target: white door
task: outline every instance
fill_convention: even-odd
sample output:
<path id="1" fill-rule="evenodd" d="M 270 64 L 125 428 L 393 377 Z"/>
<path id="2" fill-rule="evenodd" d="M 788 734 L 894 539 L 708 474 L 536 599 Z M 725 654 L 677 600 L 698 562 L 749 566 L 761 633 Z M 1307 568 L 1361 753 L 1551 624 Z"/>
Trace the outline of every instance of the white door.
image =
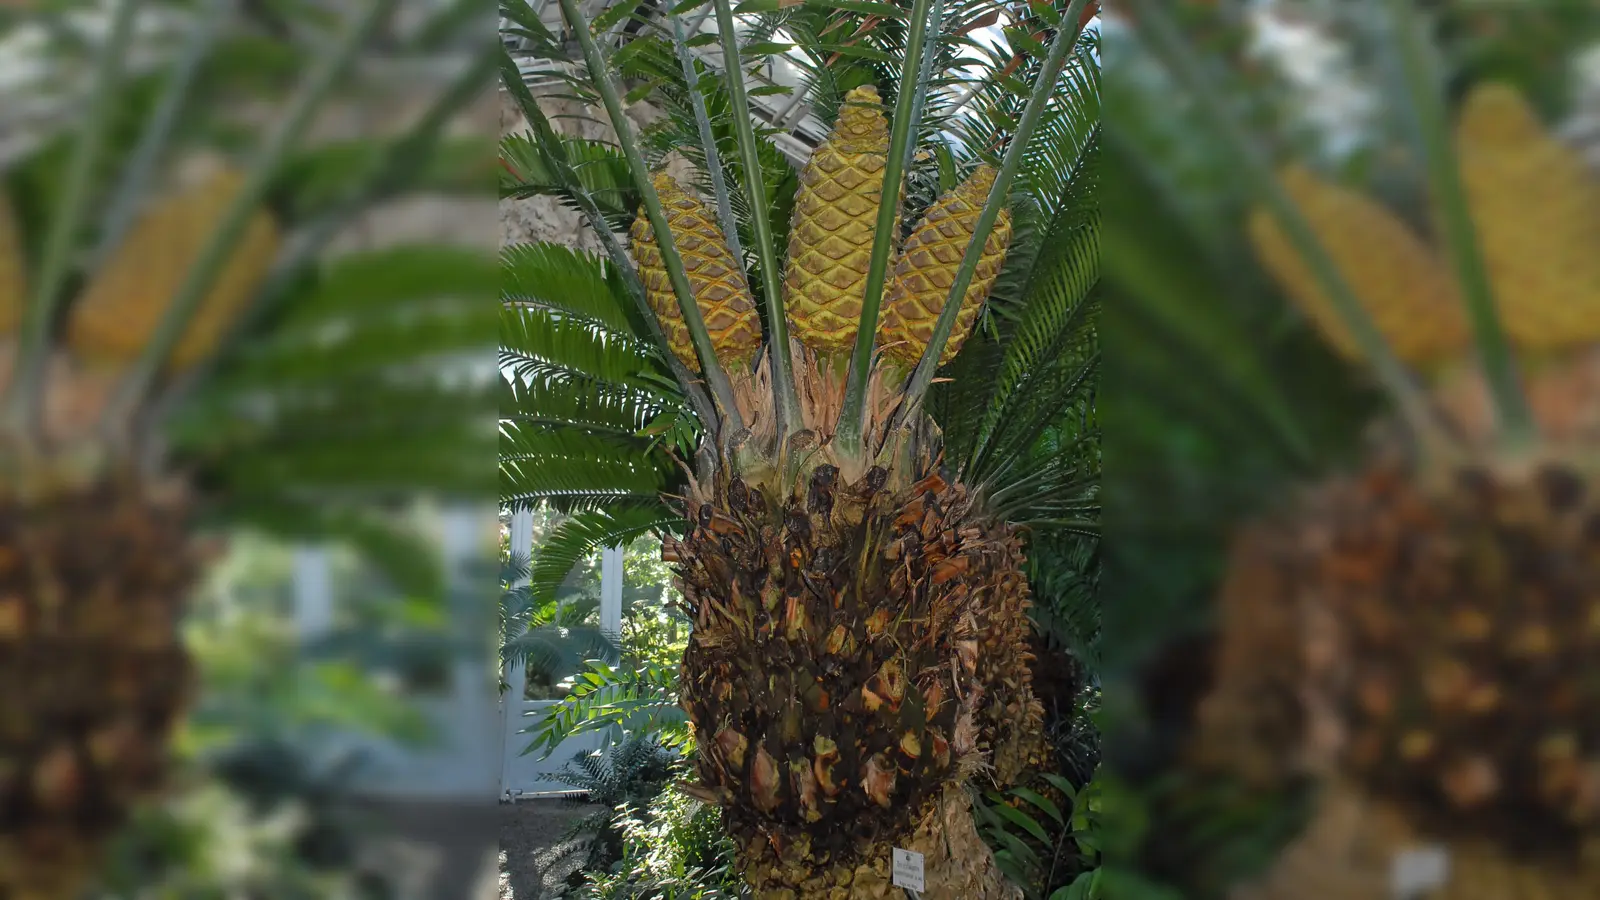
<path id="1" fill-rule="evenodd" d="M 354 787 L 365 793 L 400 799 L 488 802 L 496 790 L 499 753 L 493 679 L 481 656 L 455 659 L 448 683 L 439 690 L 412 700 L 431 727 L 432 741 L 419 747 L 354 733 L 323 734 L 308 752 L 322 752 L 328 760 L 350 751 L 360 751 L 367 762 L 351 779 Z M 496 522 L 491 507 L 454 506 L 437 511 L 437 537 L 446 571 L 449 615 L 470 633 L 488 625 L 483 578 L 474 572 L 488 556 L 490 527 Z M 293 590 L 296 627 L 303 640 L 325 634 L 334 623 L 336 594 L 328 547 L 308 544 L 295 550 Z"/>
<path id="2" fill-rule="evenodd" d="M 543 748 L 532 753 L 524 753 L 533 737 L 526 732 L 535 726 L 542 715 L 559 700 L 526 700 L 526 675 L 524 663 L 516 662 L 507 672 L 508 689 L 501 698 L 501 753 L 500 796 L 502 800 L 512 800 L 574 791 L 573 787 L 551 778 L 577 754 L 601 749 L 605 738 L 602 732 L 592 732 L 567 739 L 546 756 Z M 602 550 L 600 624 L 602 630 L 614 635 L 620 632 L 622 591 L 624 576 L 622 547 Z M 510 525 L 510 547 L 526 553 L 532 545 L 532 514 L 528 512 L 513 513 Z"/>
<path id="3" fill-rule="evenodd" d="M 599 731 L 567 739 L 545 758 L 543 748 L 532 753 L 524 753 L 533 736 L 525 732 L 534 726 L 547 709 L 559 702 L 554 700 L 524 700 L 525 672 L 519 663 L 506 679 L 511 686 L 502 699 L 502 712 L 505 723 L 502 752 L 501 799 L 512 800 L 575 791 L 574 787 L 555 781 L 551 777 L 579 753 L 601 749 L 603 736 Z"/>

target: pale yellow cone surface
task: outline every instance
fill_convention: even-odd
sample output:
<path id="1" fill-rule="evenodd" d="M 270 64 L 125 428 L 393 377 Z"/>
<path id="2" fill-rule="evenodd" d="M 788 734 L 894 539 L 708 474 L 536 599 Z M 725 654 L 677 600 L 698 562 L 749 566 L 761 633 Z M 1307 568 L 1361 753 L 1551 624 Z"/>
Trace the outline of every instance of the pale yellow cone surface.
<path id="1" fill-rule="evenodd" d="M 118 366 L 132 361 L 141 353 L 244 182 L 243 174 L 230 170 L 220 170 L 192 188 L 157 202 L 138 222 L 97 273 L 72 308 L 67 325 L 67 344 L 86 360 L 99 365 Z M 254 214 L 167 363 L 177 369 L 190 365 L 212 350 L 251 298 L 273 264 L 280 242 L 279 230 L 268 212 Z"/>
<path id="2" fill-rule="evenodd" d="M 1362 194 L 1324 181 L 1300 167 L 1290 167 L 1280 176 L 1281 182 L 1383 336 L 1401 359 L 1419 366 L 1460 357 L 1470 345 L 1470 333 L 1452 278 L 1432 249 L 1393 214 Z M 1262 263 L 1300 310 L 1334 348 L 1351 359 L 1363 359 L 1351 333 L 1308 266 L 1270 212 L 1257 209 L 1249 219 L 1249 233 Z"/>
<path id="3" fill-rule="evenodd" d="M 688 281 L 719 361 L 733 370 L 747 365 L 762 342 L 759 316 L 741 270 L 741 263 L 735 260 L 713 212 L 703 201 L 687 192 L 674 178 L 663 171 L 654 175 L 653 182 L 687 275 Z M 632 247 L 649 304 L 662 325 L 672 351 L 691 371 L 700 371 L 698 358 L 647 215 L 639 214 L 631 230 Z"/>
<path id="4" fill-rule="evenodd" d="M 1457 153 L 1478 239 L 1507 334 L 1516 345 L 1528 351 L 1558 351 L 1600 340 L 1600 184 L 1577 151 L 1548 134 L 1521 96 L 1511 87 L 1492 83 L 1477 88 L 1467 97 L 1457 125 Z"/>
<path id="5" fill-rule="evenodd" d="M 886 356 L 907 367 L 915 365 L 927 347 L 976 228 L 977 222 L 998 173 L 991 167 L 983 164 L 962 184 L 935 202 L 906 242 L 895 263 L 882 314 L 878 342 Z M 942 366 L 954 358 L 971 331 L 980 310 L 1002 268 L 1012 234 L 1010 210 L 1002 209 L 985 243 L 972 280 L 961 301 L 954 326 L 939 359 Z"/>
<path id="6" fill-rule="evenodd" d="M 856 339 L 879 209 L 889 140 L 888 128 L 875 87 L 867 86 L 848 91 L 836 124 L 827 139 L 816 149 L 802 171 L 791 232 L 784 289 L 787 313 L 802 344 L 822 354 L 848 353 Z"/>

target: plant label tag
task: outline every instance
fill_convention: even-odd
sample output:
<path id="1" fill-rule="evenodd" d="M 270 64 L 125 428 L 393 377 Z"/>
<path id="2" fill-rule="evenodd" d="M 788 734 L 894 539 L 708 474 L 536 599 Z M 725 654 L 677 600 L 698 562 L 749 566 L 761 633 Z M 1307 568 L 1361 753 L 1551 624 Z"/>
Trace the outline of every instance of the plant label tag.
<path id="1" fill-rule="evenodd" d="M 1402 852 L 1394 858 L 1391 871 L 1391 889 L 1394 897 L 1406 900 L 1420 896 L 1445 886 L 1449 878 L 1450 858 L 1448 850 L 1440 846 L 1434 845 L 1415 848 Z"/>
<path id="2" fill-rule="evenodd" d="M 892 852 L 893 885 L 917 891 L 925 891 L 924 872 L 924 855 L 895 847 Z"/>

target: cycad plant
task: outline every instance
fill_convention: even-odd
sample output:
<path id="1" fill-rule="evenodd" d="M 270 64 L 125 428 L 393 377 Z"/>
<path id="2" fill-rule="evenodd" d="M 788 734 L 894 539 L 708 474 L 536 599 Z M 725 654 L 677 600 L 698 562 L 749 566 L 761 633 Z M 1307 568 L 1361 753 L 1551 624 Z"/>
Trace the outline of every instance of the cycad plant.
<path id="1" fill-rule="evenodd" d="M 376 2 L 295 23 L 294 40 L 266 36 L 228 2 L 147 10 L 179 25 L 180 53 L 152 69 L 142 43 L 143 3 L 112 2 L 101 36 L 76 35 L 68 7 L 8 13 L 7 24 L 63 36 L 61 78 L 87 71 L 87 109 L 64 126 L 35 122 L 0 172 L 0 341 L 4 347 L 0 478 L 0 896 L 9 900 L 65 900 L 94 872 L 101 844 L 136 801 L 161 785 L 168 735 L 190 696 L 190 667 L 176 628 L 186 593 L 206 561 L 196 538 L 250 525 L 298 538 L 350 537 L 416 591 L 438 590 L 439 573 L 426 546 L 385 519 L 385 508 L 432 487 L 472 494 L 483 482 L 470 460 L 475 446 L 487 462 L 487 437 L 473 423 L 475 390 L 439 381 L 427 360 L 486 346 L 490 320 L 454 301 L 492 285 L 493 263 L 470 251 L 420 246 L 327 258 L 320 252 L 356 215 L 430 177 L 436 187 L 462 189 L 472 178 L 439 164 L 447 146 L 463 162 L 473 147 L 443 138 L 443 128 L 491 72 L 492 57 L 480 54 L 403 135 L 338 142 L 308 140 L 308 125 L 349 82 L 352 59 L 391 23 L 392 3 Z M 415 50 L 449 45 L 447 27 L 403 39 Z"/>
<path id="2" fill-rule="evenodd" d="M 1313 334 L 1356 372 L 1369 397 L 1343 396 L 1342 422 L 1322 411 L 1285 415 L 1295 384 L 1262 378 L 1264 351 L 1241 354 L 1205 377 L 1227 404 L 1191 404 L 1179 418 L 1188 449 L 1219 447 L 1230 415 L 1255 422 L 1256 460 L 1276 457 L 1275 498 L 1242 516 L 1222 550 L 1211 653 L 1174 652 L 1146 671 L 1145 712 L 1159 722 L 1124 728 L 1165 739 L 1180 788 L 1155 802 L 1174 829 L 1145 837 L 1142 861 L 1193 896 L 1328 897 L 1581 897 L 1600 891 L 1594 848 L 1600 835 L 1600 711 L 1595 490 L 1599 449 L 1593 360 L 1600 327 L 1600 270 L 1591 251 L 1600 232 L 1600 183 L 1576 150 L 1553 135 L 1512 80 L 1456 69 L 1449 99 L 1432 26 L 1466 11 L 1451 4 L 1370 3 L 1364 11 L 1400 111 L 1410 210 L 1296 164 L 1275 171 L 1218 87 L 1220 78 L 1182 38 L 1165 4 L 1134 2 L 1145 45 L 1189 91 L 1207 128 L 1252 189 L 1237 237 Z M 1147 247 L 1137 247 L 1128 227 L 1116 278 L 1151 329 L 1197 359 L 1237 338 L 1202 262 L 1189 270 L 1184 292 L 1171 291 L 1174 262 L 1141 271 L 1140 260 L 1224 258 L 1233 248 L 1178 239 L 1180 212 Z M 1142 172 L 1126 179 L 1127 198 L 1161 195 Z M 1154 766 L 1142 759 L 1122 771 L 1150 788 Z M 1600 19 L 1568 9 L 1592 42 Z M 1147 350 L 1128 371 L 1149 375 L 1159 366 Z M 1153 578 L 1137 583 L 1151 594 L 1181 595 Z M 1199 305 L 1212 318 L 1206 333 L 1184 308 Z M 1243 480 L 1236 477 L 1211 488 L 1219 500 Z M 1143 526 L 1132 543 L 1160 546 Z M 1275 837 L 1247 849 L 1241 837 Z"/>
<path id="3" fill-rule="evenodd" d="M 745 878 L 759 898 L 891 896 L 890 847 L 924 853 L 929 898 L 984 898 L 1011 892 L 974 829 L 964 782 L 1009 783 L 1042 756 L 1041 709 L 1030 685 L 1026 535 L 1096 531 L 1095 469 L 1067 450 L 1094 380 L 1098 80 L 1085 0 L 1008 11 L 1007 52 L 975 37 L 999 15 L 986 3 L 821 3 L 737 14 L 722 0 L 629 21 L 630 42 L 614 52 L 602 39 L 632 14 L 628 7 L 589 23 L 570 0 L 561 4 L 575 53 L 522 6 L 501 10 L 539 54 L 565 71 L 566 98 L 604 110 L 616 143 L 561 137 L 508 55 L 504 79 L 531 128 L 503 142 L 503 194 L 556 194 L 598 232 L 603 258 L 544 244 L 505 250 L 501 486 L 503 503 L 553 502 L 575 515 L 543 545 L 531 579 L 536 597 L 592 548 L 660 530 L 693 628 L 676 688 L 696 738 L 696 796 L 721 807 Z M 830 132 L 796 173 L 752 113 L 746 73 L 779 59 L 802 70 L 806 101 Z M 648 97 L 667 115 L 638 134 L 623 104 Z M 715 22 L 715 34 L 691 34 L 692 21 Z M 713 44 L 717 66 L 690 51 Z"/>

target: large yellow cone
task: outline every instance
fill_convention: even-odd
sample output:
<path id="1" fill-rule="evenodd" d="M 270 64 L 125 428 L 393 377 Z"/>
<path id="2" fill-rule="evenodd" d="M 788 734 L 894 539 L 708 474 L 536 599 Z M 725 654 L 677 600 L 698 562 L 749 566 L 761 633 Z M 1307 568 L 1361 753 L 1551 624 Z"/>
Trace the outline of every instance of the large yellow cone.
<path id="1" fill-rule="evenodd" d="M 1378 328 L 1400 359 L 1419 366 L 1461 357 L 1470 341 L 1467 323 L 1452 277 L 1431 249 L 1401 221 L 1376 202 L 1356 192 L 1323 181 L 1301 167 L 1292 167 L 1282 174 L 1280 181 Z M 1250 217 L 1249 232 L 1263 264 L 1285 289 L 1290 298 L 1333 347 L 1354 360 L 1363 358 L 1351 333 L 1305 261 L 1268 211 L 1258 210 Z"/>
<path id="2" fill-rule="evenodd" d="M 849 353 L 856 339 L 880 203 L 889 136 L 876 88 L 868 85 L 849 91 L 831 134 L 814 152 L 802 171 L 791 232 L 785 284 L 786 308 L 798 338 L 808 348 L 823 354 Z"/>
<path id="3" fill-rule="evenodd" d="M 885 301 L 878 341 L 885 355 L 908 367 L 915 365 L 925 351 L 998 173 L 991 166 L 981 165 L 965 182 L 934 203 L 907 241 L 895 264 Z M 941 366 L 954 358 L 971 331 L 979 311 L 1000 272 L 1012 234 L 1010 211 L 1002 209 L 987 239 L 972 280 L 961 301 L 954 327 L 940 357 Z"/>
<path id="4" fill-rule="evenodd" d="M 725 367 L 747 364 L 761 344 L 760 320 L 743 275 L 712 212 L 701 200 L 687 192 L 665 171 L 655 174 L 653 182 L 681 258 L 694 297 L 703 318 L 716 355 Z M 631 229 L 632 247 L 649 303 L 661 323 L 672 352 L 692 371 L 700 371 L 700 364 L 648 218 L 641 213 Z"/>
<path id="5" fill-rule="evenodd" d="M 1529 351 L 1562 350 L 1600 340 L 1600 180 L 1595 179 L 1576 150 L 1547 135 L 1533 112 L 1513 88 L 1492 83 L 1475 89 L 1466 100 L 1457 128 L 1457 146 L 1463 180 L 1481 247 L 1505 328 L 1513 343 Z"/>
<path id="6" fill-rule="evenodd" d="M 157 204 L 138 222 L 71 309 L 67 330 L 68 345 L 84 359 L 100 366 L 127 364 L 141 353 L 244 182 L 243 174 L 223 169 L 195 187 Z M 192 364 L 214 348 L 265 277 L 276 256 L 280 240 L 277 226 L 265 210 L 253 215 L 241 240 L 236 244 L 168 362 L 177 369 Z"/>

